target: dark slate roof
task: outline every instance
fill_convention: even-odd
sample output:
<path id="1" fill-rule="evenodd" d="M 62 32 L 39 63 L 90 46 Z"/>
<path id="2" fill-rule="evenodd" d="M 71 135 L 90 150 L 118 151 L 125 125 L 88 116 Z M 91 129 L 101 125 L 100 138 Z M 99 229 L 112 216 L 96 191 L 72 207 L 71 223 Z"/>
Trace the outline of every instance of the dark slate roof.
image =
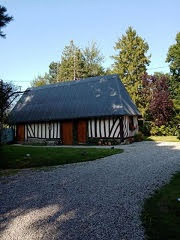
<path id="1" fill-rule="evenodd" d="M 132 101 L 124 86 L 117 75 L 109 75 L 107 76 L 102 76 L 94 77 L 73 81 L 48 85 L 40 87 L 27 89 L 13 109 L 10 114 L 10 122 L 13 123 L 33 122 L 40 121 L 46 121 L 68 119 L 95 117 L 106 116 L 129 115 L 141 115 Z"/>

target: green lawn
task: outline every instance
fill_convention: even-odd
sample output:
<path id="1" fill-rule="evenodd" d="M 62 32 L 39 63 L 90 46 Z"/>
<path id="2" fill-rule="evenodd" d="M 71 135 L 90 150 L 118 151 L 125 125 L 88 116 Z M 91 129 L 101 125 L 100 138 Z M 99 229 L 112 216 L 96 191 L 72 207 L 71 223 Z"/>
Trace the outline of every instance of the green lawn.
<path id="1" fill-rule="evenodd" d="M 150 198 L 146 200 L 144 205 L 144 209 L 142 213 L 142 219 L 146 234 L 148 240 L 180 240 L 180 201 L 177 200 L 177 198 L 180 198 L 180 173 L 177 173 L 172 179 L 169 184 L 166 185 L 159 190 Z"/>
<path id="2" fill-rule="evenodd" d="M 122 152 L 124 150 L 118 149 L 114 149 L 92 148 L 68 148 L 48 147 L 44 147 L 16 146 L 12 146 L 4 146 L 0 148 L 0 169 L 10 169 L 25 168 L 34 167 L 49 166 L 65 164 L 80 162 L 89 161 L 115 154 Z M 26 155 L 30 153 L 30 156 Z"/>
<path id="3" fill-rule="evenodd" d="M 165 142 L 180 142 L 180 140 L 176 138 L 178 137 L 174 136 L 148 136 L 150 137 L 145 136 L 144 139 L 146 141 L 150 141 Z"/>

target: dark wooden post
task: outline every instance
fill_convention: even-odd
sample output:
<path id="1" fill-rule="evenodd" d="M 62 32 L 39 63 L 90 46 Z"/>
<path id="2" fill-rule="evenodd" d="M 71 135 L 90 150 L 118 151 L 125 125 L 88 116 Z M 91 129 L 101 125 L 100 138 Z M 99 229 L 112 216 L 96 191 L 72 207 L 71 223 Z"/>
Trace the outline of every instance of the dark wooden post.
<path id="1" fill-rule="evenodd" d="M 124 140 L 124 133 L 123 126 L 124 128 L 123 124 L 124 120 L 123 122 L 123 117 L 121 117 L 120 120 L 120 138 L 122 143 Z"/>

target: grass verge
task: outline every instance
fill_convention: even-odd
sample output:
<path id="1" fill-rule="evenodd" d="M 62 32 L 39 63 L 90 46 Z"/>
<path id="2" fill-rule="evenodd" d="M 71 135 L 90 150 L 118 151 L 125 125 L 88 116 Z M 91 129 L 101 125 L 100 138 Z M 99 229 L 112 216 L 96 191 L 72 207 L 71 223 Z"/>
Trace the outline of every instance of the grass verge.
<path id="1" fill-rule="evenodd" d="M 180 197 L 180 173 L 176 173 L 170 182 L 170 183 L 164 186 L 159 190 L 154 193 L 154 195 L 145 201 L 144 208 L 142 212 L 142 219 L 144 227 L 145 227 L 146 239 L 151 240 L 180 240 L 180 226 L 179 228 L 180 220 L 180 201 L 176 200 Z"/>
<path id="2" fill-rule="evenodd" d="M 89 161 L 120 153 L 124 150 L 118 149 L 113 149 L 91 148 L 69 148 L 47 147 L 34 147 L 12 146 L 8 146 L 10 145 L 1 147 L 0 152 L 0 169 L 8 169 L 27 168 L 34 167 L 51 166 L 65 164 L 80 162 Z"/>
<path id="3" fill-rule="evenodd" d="M 144 139 L 146 141 L 150 141 L 165 142 L 180 142 L 179 138 L 178 140 L 176 136 L 145 136 Z"/>
<path id="4" fill-rule="evenodd" d="M 20 171 L 17 169 L 5 169 L 7 170 L 2 169 L 4 170 L 0 170 L 0 179 L 2 177 L 15 175 Z"/>

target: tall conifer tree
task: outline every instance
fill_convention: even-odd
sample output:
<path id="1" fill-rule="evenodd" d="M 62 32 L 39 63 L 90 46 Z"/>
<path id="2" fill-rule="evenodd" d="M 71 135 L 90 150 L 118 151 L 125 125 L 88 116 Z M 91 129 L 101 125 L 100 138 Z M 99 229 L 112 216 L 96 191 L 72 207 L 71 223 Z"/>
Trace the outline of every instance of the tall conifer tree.
<path id="1" fill-rule="evenodd" d="M 132 27 L 129 27 L 126 32 L 126 34 L 121 37 L 115 44 L 115 45 L 114 49 L 117 51 L 117 55 L 113 56 L 114 62 L 113 68 L 113 72 L 119 74 L 120 77 L 132 98 L 139 108 L 141 111 L 140 98 L 139 90 L 142 86 L 142 77 L 146 72 L 147 66 L 149 65 L 150 61 L 150 56 L 147 56 L 147 52 L 149 48 L 147 42 L 140 37 Z"/>
<path id="2" fill-rule="evenodd" d="M 61 57 L 61 63 L 58 72 L 58 81 L 64 81 L 75 80 L 83 77 L 84 71 L 84 62 L 83 55 L 79 47 L 76 46 L 73 41 L 70 41 L 70 45 L 66 46 L 65 47 Z"/>

